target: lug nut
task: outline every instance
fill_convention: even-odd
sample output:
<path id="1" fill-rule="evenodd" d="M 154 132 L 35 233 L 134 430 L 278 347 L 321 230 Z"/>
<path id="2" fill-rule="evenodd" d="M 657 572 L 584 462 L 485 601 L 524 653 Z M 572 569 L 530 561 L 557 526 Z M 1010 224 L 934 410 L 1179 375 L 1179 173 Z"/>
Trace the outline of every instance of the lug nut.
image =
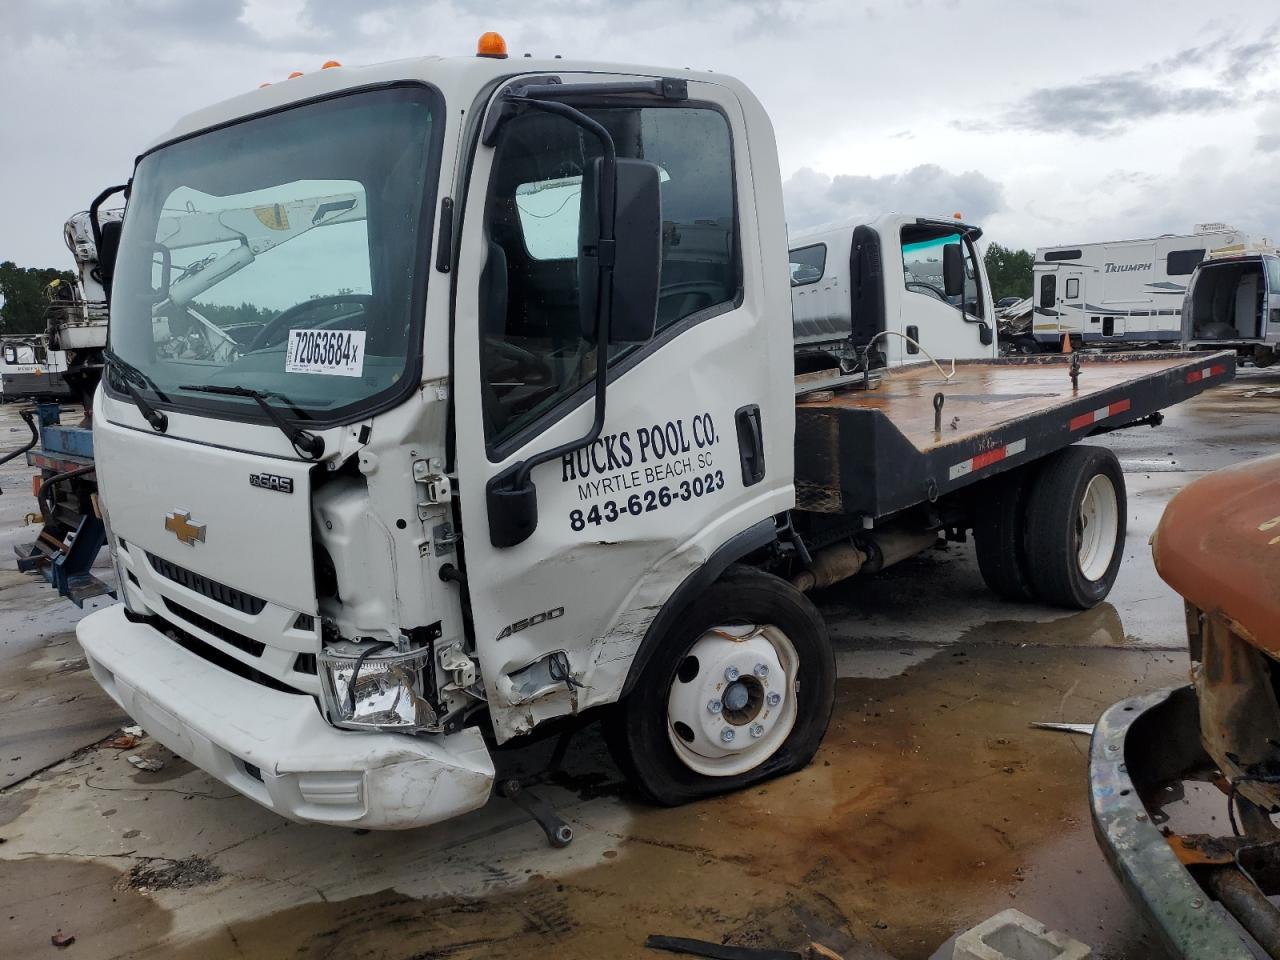
<path id="1" fill-rule="evenodd" d="M 722 730 L 720 737 L 723 743 L 731 743 L 735 738 L 735 732 L 731 727 L 727 727 Z"/>
<path id="2" fill-rule="evenodd" d="M 775 691 L 776 692 L 770 692 L 765 699 L 769 707 L 774 707 L 778 706 L 782 699 L 781 694 Z"/>
<path id="3" fill-rule="evenodd" d="M 767 677 L 769 670 L 768 665 L 764 663 L 757 663 L 752 671 L 757 677 L 762 678 Z"/>
<path id="4" fill-rule="evenodd" d="M 758 723 L 753 725 L 750 729 L 751 736 L 754 738 L 758 738 L 762 736 L 764 732 L 764 726 Z"/>
<path id="5" fill-rule="evenodd" d="M 707 707 L 708 711 L 712 714 L 719 714 L 722 709 L 722 704 L 720 700 L 712 700 L 708 702 Z"/>
<path id="6" fill-rule="evenodd" d="M 727 667 L 724 673 L 725 679 L 730 682 L 736 681 L 739 677 L 740 673 L 737 667 L 732 665 Z"/>

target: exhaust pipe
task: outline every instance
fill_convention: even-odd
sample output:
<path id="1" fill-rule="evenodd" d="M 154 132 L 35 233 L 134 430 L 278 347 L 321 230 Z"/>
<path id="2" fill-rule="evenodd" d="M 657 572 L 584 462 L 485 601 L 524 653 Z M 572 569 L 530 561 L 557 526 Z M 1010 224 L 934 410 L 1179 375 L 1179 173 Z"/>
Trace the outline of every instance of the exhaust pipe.
<path id="1" fill-rule="evenodd" d="M 857 544 L 849 541 L 835 544 L 814 552 L 811 566 L 794 574 L 791 583 L 803 592 L 824 588 L 863 572 L 875 573 L 927 550 L 937 541 L 937 531 L 921 531 L 891 528 L 880 532 L 868 533 L 859 537 Z"/>

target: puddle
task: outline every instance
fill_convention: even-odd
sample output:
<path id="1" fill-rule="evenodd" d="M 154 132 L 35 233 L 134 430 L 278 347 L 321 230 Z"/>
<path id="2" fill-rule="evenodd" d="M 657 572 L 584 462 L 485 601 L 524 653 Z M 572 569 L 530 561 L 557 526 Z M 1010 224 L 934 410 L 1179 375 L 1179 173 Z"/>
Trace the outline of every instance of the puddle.
<path id="1" fill-rule="evenodd" d="M 1046 622 L 1036 621 L 1002 620 L 991 621 L 968 628 L 961 636 L 961 641 L 1019 646 L 1024 645 L 1123 646 L 1128 640 L 1119 613 L 1111 603 L 1105 601 L 1093 608 Z"/>
<path id="2" fill-rule="evenodd" d="M 1008 906 L 1016 906 L 1093 945 L 1097 957 L 1143 956 L 1140 924 L 1121 896 L 1092 838 L 1087 811 L 1087 738 L 1028 729 L 1032 720 L 1092 720 L 1107 705 L 1142 688 L 1178 681 L 1182 662 L 1129 649 L 1006 646 L 986 643 L 951 647 L 889 679 L 842 679 L 831 729 L 814 764 L 794 776 L 726 797 L 677 809 L 657 809 L 622 799 L 612 770 L 561 778 L 588 798 L 570 812 L 578 838 L 561 860 L 539 856 L 537 871 L 516 861 L 477 863 L 471 895 L 412 898 L 403 894 L 446 869 L 447 851 L 396 859 L 395 850 L 428 842 L 430 831 L 384 838 L 309 828 L 305 842 L 325 845 L 324 863 L 306 866 L 289 852 L 303 838 L 293 829 L 265 835 L 238 849 L 236 865 L 210 857 L 228 876 L 212 887 L 158 891 L 154 899 L 177 914 L 177 929 L 206 932 L 177 945 L 152 936 L 133 937 L 130 956 L 211 960 L 338 957 L 367 960 L 449 957 L 495 960 L 553 955 L 559 960 L 645 955 L 641 945 L 651 933 L 797 950 L 813 939 L 853 956 L 856 943 L 904 960 L 924 960 L 953 934 Z M 105 869 L 91 885 L 72 877 L 84 864 L 38 860 L 49 872 L 68 871 L 69 885 L 90 911 L 135 892 L 112 890 L 120 875 Z M 0 896 L 12 897 L 24 863 L 5 863 Z M 293 905 L 258 917 L 255 900 L 281 901 L 280 890 L 290 889 Z M 589 727 L 574 752 L 597 760 L 599 732 Z M 352 870 L 365 871 L 371 892 L 350 897 Z M 82 936 L 85 956 L 121 956 Z M 476 825 L 465 818 L 445 828 L 463 836 Z M 622 802 L 627 818 L 610 814 Z"/>

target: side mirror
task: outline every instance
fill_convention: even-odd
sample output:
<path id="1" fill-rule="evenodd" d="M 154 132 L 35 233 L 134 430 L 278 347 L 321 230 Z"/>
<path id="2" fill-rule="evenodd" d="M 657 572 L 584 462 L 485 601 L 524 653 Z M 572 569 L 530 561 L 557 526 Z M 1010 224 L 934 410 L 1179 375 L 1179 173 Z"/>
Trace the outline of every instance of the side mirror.
<path id="1" fill-rule="evenodd" d="M 108 293 L 108 300 L 121 239 L 123 225 L 121 221 L 113 220 L 101 225 L 101 239 L 97 249 L 99 273 L 103 287 Z"/>
<path id="2" fill-rule="evenodd" d="M 948 298 L 963 295 L 965 287 L 964 251 L 961 243 L 948 243 L 943 248 L 943 268 L 944 292 Z"/>
<path id="3" fill-rule="evenodd" d="M 608 303 L 601 302 L 601 268 L 609 265 L 607 248 L 601 245 L 601 220 L 603 159 L 596 159 L 584 169 L 580 212 L 578 274 L 582 333 L 590 339 L 597 338 L 601 308 L 607 310 L 609 344 L 644 343 L 652 338 L 656 325 L 662 249 L 662 217 L 659 166 L 648 161 L 618 157 L 615 163 L 615 205 L 612 227 L 612 279 L 607 289 Z"/>

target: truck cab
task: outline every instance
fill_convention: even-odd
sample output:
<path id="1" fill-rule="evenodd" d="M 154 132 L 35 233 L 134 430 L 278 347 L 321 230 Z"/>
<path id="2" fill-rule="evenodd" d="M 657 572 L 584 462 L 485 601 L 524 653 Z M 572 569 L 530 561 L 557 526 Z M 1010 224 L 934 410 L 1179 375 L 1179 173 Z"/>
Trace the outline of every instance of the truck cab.
<path id="1" fill-rule="evenodd" d="M 782 199 L 771 122 L 742 84 L 721 75 L 483 56 L 325 69 L 266 87 L 184 118 L 137 159 L 113 281 L 107 368 L 93 416 L 98 475 L 123 604 L 86 619 L 79 633 L 97 679 L 155 737 L 244 793 L 292 818 L 388 828 L 427 824 L 484 804 L 495 772 L 487 751 L 549 719 L 613 702 L 638 683 L 665 603 L 693 578 L 774 540 L 775 518 L 793 505 L 793 367 Z M 769 708 L 761 677 L 751 684 L 751 722 L 733 744 L 699 728 L 677 769 L 710 792 L 787 768 L 776 755 L 797 724 L 790 694 Z M 738 647 L 743 673 L 771 669 L 775 693 L 798 681 L 794 640 L 774 643 L 758 631 Z M 820 704 L 800 751 L 815 749 L 826 718 Z"/>
<path id="2" fill-rule="evenodd" d="M 943 358 L 974 359 L 998 357 L 991 300 L 984 265 L 976 247 L 982 229 L 956 220 L 891 214 L 796 233 L 790 240 L 792 307 L 797 353 L 797 370 L 801 373 L 833 365 L 832 360 L 868 353 L 873 367 L 919 362 L 928 354 Z M 955 270 L 949 278 L 945 267 L 952 262 Z"/>
<path id="3" fill-rule="evenodd" d="M 1183 339 L 1187 346 L 1203 349 L 1235 348 L 1240 356 L 1251 358 L 1258 366 L 1268 366 L 1275 361 L 1280 338 L 1280 253 L 1270 247 L 1249 249 L 1243 245 L 1215 249 L 1196 269 L 1188 284 L 1182 312 Z"/>

